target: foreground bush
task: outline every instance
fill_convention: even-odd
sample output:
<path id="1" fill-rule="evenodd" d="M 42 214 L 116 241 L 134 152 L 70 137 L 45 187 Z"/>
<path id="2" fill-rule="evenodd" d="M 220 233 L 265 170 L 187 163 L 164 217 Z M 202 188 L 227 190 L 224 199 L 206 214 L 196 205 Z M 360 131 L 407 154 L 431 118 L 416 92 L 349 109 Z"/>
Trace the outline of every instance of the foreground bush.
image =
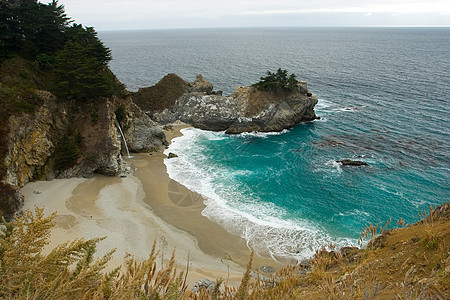
<path id="1" fill-rule="evenodd" d="M 43 248 L 47 245 L 55 214 L 44 218 L 43 210 L 37 208 L 34 214 L 30 211 L 25 211 L 14 220 L 8 223 L 4 222 L 0 235 L 0 299 L 156 299 L 160 298 L 177 299 L 188 297 L 183 280 L 183 273 L 177 274 L 174 266 L 174 256 L 166 267 L 157 271 L 155 259 L 157 254 L 153 246 L 149 258 L 142 263 L 138 263 L 130 256 L 126 258 L 125 267 L 116 269 L 107 273 L 103 272 L 114 250 L 99 259 L 94 259 L 96 245 L 101 239 L 84 240 L 80 239 L 60 245 L 45 256 L 42 252 Z"/>
<path id="2" fill-rule="evenodd" d="M 252 268 L 252 254 L 239 287 L 221 287 L 221 280 L 209 291 L 202 289 L 194 293 L 188 289 L 185 282 L 187 275 L 174 269 L 174 254 L 166 266 L 157 267 L 155 245 L 152 249 L 149 258 L 141 263 L 136 262 L 130 255 L 125 260 L 125 266 L 106 273 L 104 269 L 114 251 L 94 260 L 95 246 L 101 239 L 86 240 L 82 239 L 60 245 L 44 256 L 42 250 L 47 245 L 55 214 L 45 218 L 42 209 L 37 208 L 35 213 L 26 210 L 14 220 L 3 224 L 0 231 L 0 299 L 450 299 L 450 203 L 420 214 L 420 221 L 413 225 L 405 225 L 403 221 L 397 223 L 406 228 L 385 231 L 370 240 L 365 249 L 350 247 L 336 251 L 319 250 L 307 265 L 287 266 L 269 278 L 258 275 Z M 362 238 L 377 233 L 377 226 L 367 226 L 362 233 Z"/>

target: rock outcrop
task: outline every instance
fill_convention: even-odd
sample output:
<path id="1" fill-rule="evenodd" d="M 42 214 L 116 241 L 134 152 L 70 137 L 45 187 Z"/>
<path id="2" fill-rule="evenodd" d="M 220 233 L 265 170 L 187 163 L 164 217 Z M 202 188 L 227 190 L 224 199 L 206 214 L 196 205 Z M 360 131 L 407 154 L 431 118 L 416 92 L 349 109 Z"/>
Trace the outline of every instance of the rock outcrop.
<path id="1" fill-rule="evenodd" d="M 154 111 L 147 111 L 154 120 L 163 124 L 172 123 L 178 120 L 190 124 L 195 127 L 207 130 L 218 131 L 224 130 L 231 134 L 256 131 L 263 132 L 280 131 L 292 127 L 301 122 L 313 120 L 317 118 L 314 111 L 314 107 L 317 103 L 317 98 L 312 92 L 308 90 L 305 82 L 299 82 L 296 89 L 292 91 L 284 91 L 276 94 L 259 90 L 253 86 L 236 88 L 233 94 L 229 96 L 222 96 L 217 92 L 213 91 L 213 86 L 199 74 L 195 81 L 188 84 L 188 91 L 175 100 L 173 104 L 162 110 Z M 145 99 L 140 96 L 140 103 L 147 101 L 159 101 L 151 98 Z M 162 79 L 157 85 L 163 85 Z"/>
<path id="2" fill-rule="evenodd" d="M 199 73 L 196 77 L 196 79 L 192 82 L 187 85 L 189 85 L 188 92 L 192 93 L 193 92 L 203 93 L 210 94 L 213 92 L 213 86 L 211 83 L 204 79 L 202 75 L 200 74 Z"/>
<path id="3" fill-rule="evenodd" d="M 125 118 L 121 122 L 128 146 L 130 152 L 148 152 L 159 151 L 165 148 L 168 144 L 165 136 L 161 128 L 135 104 L 129 99 L 116 99 L 115 104 L 116 107 L 122 107 L 126 113 Z"/>

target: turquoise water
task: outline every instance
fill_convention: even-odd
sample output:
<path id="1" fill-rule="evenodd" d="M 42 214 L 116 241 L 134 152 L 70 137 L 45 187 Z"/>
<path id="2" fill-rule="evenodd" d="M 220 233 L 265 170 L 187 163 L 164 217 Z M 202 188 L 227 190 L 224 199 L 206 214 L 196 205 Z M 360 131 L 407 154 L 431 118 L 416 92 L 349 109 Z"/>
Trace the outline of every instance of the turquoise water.
<path id="1" fill-rule="evenodd" d="M 362 28 L 281 28 L 265 29 L 164 30 L 101 33 L 100 37 L 113 52 L 112 69 L 129 88 L 136 89 L 140 86 L 154 84 L 167 73 L 174 72 L 191 81 L 200 72 L 218 88 L 229 94 L 235 86 L 256 82 L 264 72 L 282 67 L 308 82 L 310 88 L 320 99 L 315 111 L 321 119 L 275 134 L 256 133 L 230 136 L 220 132 L 209 132 L 185 128 L 183 137 L 177 138 L 167 151 L 177 153 L 180 157 L 166 161 L 170 177 L 205 196 L 207 207 L 202 214 L 246 239 L 252 248 L 261 253 L 269 253 L 275 257 L 306 258 L 322 245 L 356 245 L 362 227 L 369 223 L 385 223 L 390 217 L 395 221 L 402 218 L 409 222 L 417 221 L 417 212 L 450 200 L 450 141 L 448 109 L 450 105 L 450 29 Z M 334 162 L 345 158 L 361 160 L 369 163 L 367 167 L 345 168 Z"/>

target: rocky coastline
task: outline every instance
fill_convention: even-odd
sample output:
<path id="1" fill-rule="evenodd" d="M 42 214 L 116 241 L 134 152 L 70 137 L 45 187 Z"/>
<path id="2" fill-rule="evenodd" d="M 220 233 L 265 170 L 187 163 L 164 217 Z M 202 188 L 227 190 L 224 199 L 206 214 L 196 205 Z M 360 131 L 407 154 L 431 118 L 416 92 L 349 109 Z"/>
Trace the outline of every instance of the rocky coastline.
<path id="1" fill-rule="evenodd" d="M 221 131 L 231 134 L 256 131 L 260 132 L 281 131 L 302 122 L 317 119 L 313 109 L 317 102 L 317 97 L 307 89 L 306 82 L 299 82 L 294 90 L 277 94 L 259 90 L 253 86 L 239 87 L 229 96 L 223 96 L 221 91 L 214 90 L 213 85 L 198 74 L 194 82 L 188 82 L 173 74 L 169 74 L 153 87 L 141 89 L 136 93 L 129 96 L 105 98 L 81 102 L 73 101 L 58 101 L 51 92 L 37 90 L 35 93 L 41 103 L 32 114 L 16 114 L 9 116 L 7 130 L 7 151 L 3 155 L 3 163 L 4 175 L 1 182 L 4 198 L 1 210 L 6 217 L 10 217 L 21 206 L 22 198 L 17 190 L 29 182 L 37 180 L 47 180 L 76 177 L 88 178 L 96 174 L 116 176 L 126 173 L 129 167 L 123 157 L 126 151 L 118 126 L 122 129 L 130 152 L 157 152 L 163 150 L 168 144 L 162 127 L 179 121 L 204 130 Z"/>

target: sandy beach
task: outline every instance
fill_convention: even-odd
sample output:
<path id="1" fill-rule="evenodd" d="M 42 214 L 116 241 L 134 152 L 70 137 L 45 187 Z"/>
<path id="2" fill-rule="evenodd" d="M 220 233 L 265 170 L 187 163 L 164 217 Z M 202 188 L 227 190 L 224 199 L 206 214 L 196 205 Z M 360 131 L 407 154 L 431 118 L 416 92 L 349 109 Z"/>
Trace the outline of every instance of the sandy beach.
<path id="1" fill-rule="evenodd" d="M 244 239 L 230 233 L 200 214 L 204 207 L 202 196 L 191 191 L 169 178 L 164 164 L 165 154 L 159 152 L 149 154 L 145 153 L 135 154 L 127 160 L 131 166 L 131 173 L 125 178 L 96 175 L 90 179 L 80 178 L 62 179 L 29 183 L 20 190 L 25 198 L 24 208 L 33 210 L 35 206 L 44 207 L 46 216 L 57 210 L 56 225 L 52 232 L 50 249 L 61 243 L 78 238 L 88 238 L 107 237 L 98 244 L 97 251 L 98 256 L 104 255 L 112 249 L 116 250 L 108 268 L 120 265 L 127 253 L 134 255 L 137 260 L 147 259 L 155 240 L 160 253 L 156 263 L 167 262 L 175 249 L 177 270 L 185 270 L 189 260 L 188 284 L 192 287 L 195 282 L 202 278 L 215 279 L 222 278 L 230 285 L 237 285 L 245 269 L 250 253 Z M 281 266 L 271 259 L 256 256 L 254 262 L 255 271 L 264 265 L 270 265 L 278 269 Z M 168 141 L 180 135 L 180 130 L 186 125 L 175 125 L 173 131 L 166 132 Z"/>

